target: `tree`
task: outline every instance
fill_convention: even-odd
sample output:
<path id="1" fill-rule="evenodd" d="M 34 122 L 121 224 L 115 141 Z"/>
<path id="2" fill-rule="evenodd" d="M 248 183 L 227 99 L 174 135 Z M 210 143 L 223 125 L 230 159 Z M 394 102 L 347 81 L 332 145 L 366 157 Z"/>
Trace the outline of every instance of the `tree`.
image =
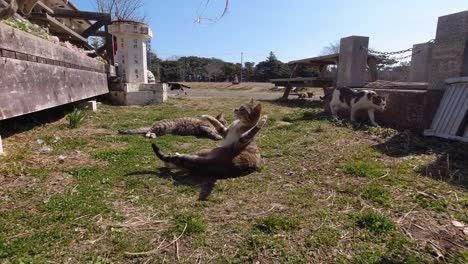
<path id="1" fill-rule="evenodd" d="M 157 56 L 155 52 L 149 51 L 147 54 L 148 70 L 152 72 L 155 76 L 156 81 L 161 79 L 161 75 L 160 70 L 161 61 Z"/>
<path id="2" fill-rule="evenodd" d="M 144 0 L 94 0 L 96 5 L 97 10 L 102 13 L 107 13 L 111 14 L 113 20 L 130 20 L 135 21 L 142 22 L 146 20 L 145 16 L 141 14 L 141 9 L 144 4 Z"/>
<path id="3" fill-rule="evenodd" d="M 288 65 L 278 60 L 276 56 L 273 52 L 270 52 L 266 60 L 258 63 L 256 67 L 255 76 L 255 80 L 260 81 L 268 81 L 275 78 L 286 78 L 290 76 L 291 71 Z"/>
<path id="4" fill-rule="evenodd" d="M 246 81 L 250 81 L 254 79 L 253 78 L 255 74 L 255 63 L 253 62 L 245 62 L 244 65 L 244 69 L 245 77 L 244 77 Z"/>
<path id="5" fill-rule="evenodd" d="M 340 52 L 340 42 L 338 41 L 334 41 L 336 42 L 331 43 L 327 46 L 324 47 L 320 53 L 320 55 L 324 55 L 337 54 Z"/>

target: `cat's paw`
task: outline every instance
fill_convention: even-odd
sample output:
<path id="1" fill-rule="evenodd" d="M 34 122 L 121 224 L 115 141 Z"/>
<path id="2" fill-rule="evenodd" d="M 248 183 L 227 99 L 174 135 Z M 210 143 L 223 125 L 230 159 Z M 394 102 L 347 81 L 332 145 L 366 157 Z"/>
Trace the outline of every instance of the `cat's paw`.
<path id="1" fill-rule="evenodd" d="M 149 132 L 145 134 L 145 138 L 150 139 L 155 139 L 157 137 L 155 133 L 154 133 Z"/>
<path id="2" fill-rule="evenodd" d="M 263 115 L 257 124 L 257 126 L 258 128 L 262 128 L 265 124 L 267 120 L 268 116 L 267 118 L 267 115 L 264 115 L 264 117 Z"/>

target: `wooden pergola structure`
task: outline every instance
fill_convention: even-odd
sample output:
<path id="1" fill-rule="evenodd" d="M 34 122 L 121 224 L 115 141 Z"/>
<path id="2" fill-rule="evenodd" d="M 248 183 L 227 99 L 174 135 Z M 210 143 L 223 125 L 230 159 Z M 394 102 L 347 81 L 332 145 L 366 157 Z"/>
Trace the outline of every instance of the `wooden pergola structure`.
<path id="1" fill-rule="evenodd" d="M 36 3 L 31 13 L 27 18 L 32 21 L 40 25 L 48 28 L 50 33 L 58 37 L 63 41 L 68 41 L 73 44 L 92 50 L 95 49 L 88 44 L 88 38 L 92 36 L 97 36 L 105 38 L 105 43 L 95 51 L 97 54 L 107 59 L 110 65 L 114 64 L 113 39 L 112 35 L 108 31 L 108 27 L 112 22 L 111 15 L 107 13 L 88 12 L 80 11 L 70 0 L 66 4 L 62 1 L 52 0 L 41 0 Z"/>
<path id="2" fill-rule="evenodd" d="M 277 86 L 284 86 L 285 90 L 282 98 L 287 99 L 293 87 L 317 87 L 326 88 L 334 85 L 335 81 L 337 81 L 332 78 L 326 78 L 325 74 L 329 65 L 334 65 L 339 66 L 339 53 L 334 54 L 291 61 L 287 63 L 293 66 L 293 71 L 290 78 L 276 79 L 269 80 Z M 296 77 L 297 68 L 301 65 L 305 65 L 309 66 L 316 67 L 318 71 L 318 77 Z M 373 55 L 368 55 L 367 63 L 369 67 L 369 71 L 371 75 L 371 81 L 377 80 L 377 57 Z"/>

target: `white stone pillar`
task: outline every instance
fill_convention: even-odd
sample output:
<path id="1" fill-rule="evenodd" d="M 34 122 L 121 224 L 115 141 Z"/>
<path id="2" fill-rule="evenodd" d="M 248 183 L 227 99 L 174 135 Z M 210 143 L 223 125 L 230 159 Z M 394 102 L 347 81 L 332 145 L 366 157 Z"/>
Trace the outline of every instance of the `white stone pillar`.
<path id="1" fill-rule="evenodd" d="M 148 25 L 140 22 L 118 21 L 109 26 L 109 32 L 116 37 L 117 41 L 116 45 L 117 49 L 115 60 L 119 67 L 119 74 L 124 77 L 124 82 L 131 83 L 147 83 L 147 67 L 146 40 L 152 38 L 152 32 Z"/>

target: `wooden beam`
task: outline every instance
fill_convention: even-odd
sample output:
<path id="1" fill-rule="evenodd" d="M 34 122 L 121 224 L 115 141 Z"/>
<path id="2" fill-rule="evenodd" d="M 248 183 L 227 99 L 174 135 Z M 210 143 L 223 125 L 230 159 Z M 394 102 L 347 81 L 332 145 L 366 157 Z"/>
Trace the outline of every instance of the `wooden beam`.
<path id="1" fill-rule="evenodd" d="M 89 36 L 91 36 L 106 37 L 108 33 L 107 33 L 104 31 L 96 31 L 94 32 Z"/>
<path id="2" fill-rule="evenodd" d="M 46 11 L 47 13 L 52 14 L 55 12 L 41 1 L 39 1 L 35 4 Z"/>
<path id="3" fill-rule="evenodd" d="M 77 19 L 92 20 L 98 20 L 107 21 L 109 24 L 111 21 L 111 15 L 107 13 L 90 12 L 78 11 L 67 10 L 59 9 L 54 9 L 54 13 L 53 15 L 54 17 L 65 18 Z"/>
<path id="4" fill-rule="evenodd" d="M 87 38 L 102 27 L 104 26 L 104 24 L 103 22 L 98 20 L 97 22 L 96 22 L 80 34 L 85 38 Z"/>
<path id="5" fill-rule="evenodd" d="M 83 37 L 59 21 L 52 17 L 48 14 L 37 13 L 33 13 L 30 15 L 33 20 L 36 20 L 43 21 L 47 22 L 58 29 L 57 31 L 61 31 L 66 33 L 70 35 L 71 37 L 79 40 L 85 43 L 87 43 L 87 39 Z"/>

